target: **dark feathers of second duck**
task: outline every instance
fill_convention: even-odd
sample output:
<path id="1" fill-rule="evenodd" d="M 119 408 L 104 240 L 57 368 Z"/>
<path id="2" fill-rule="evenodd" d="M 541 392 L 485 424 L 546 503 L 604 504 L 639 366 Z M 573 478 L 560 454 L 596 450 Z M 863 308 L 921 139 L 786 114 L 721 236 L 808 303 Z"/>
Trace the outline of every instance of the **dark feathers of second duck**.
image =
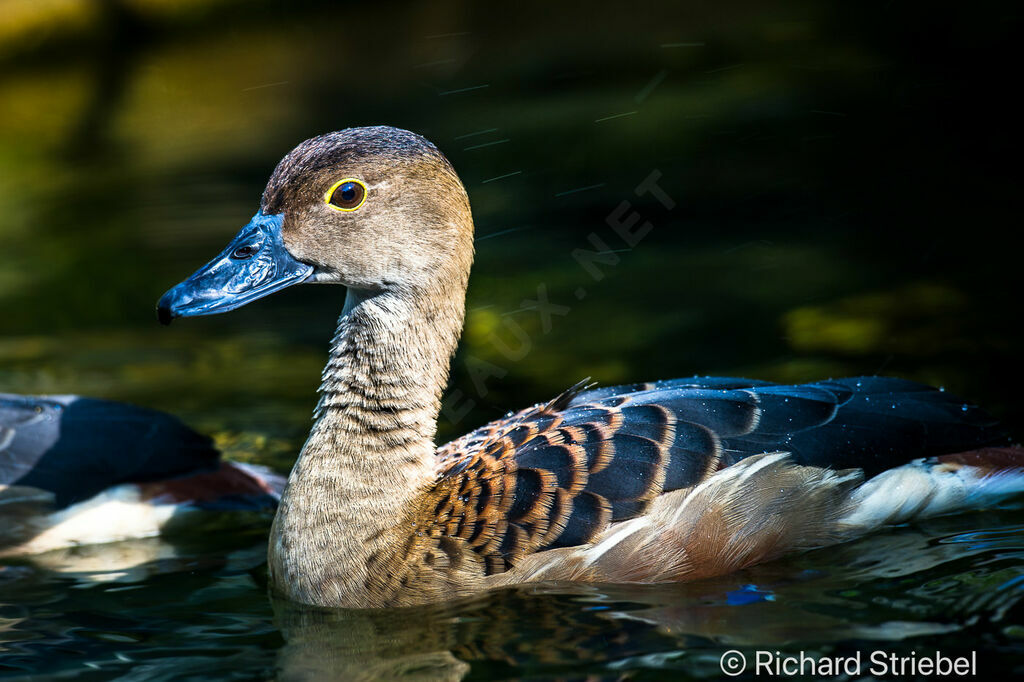
<path id="1" fill-rule="evenodd" d="M 264 468 L 224 461 L 209 437 L 199 434 L 169 414 L 124 403 L 76 396 L 29 396 L 0 393 L 0 556 L 30 554 L 78 544 L 89 544 L 157 534 L 176 512 L 199 509 L 250 509 L 273 508 L 283 487 L 283 479 Z"/>

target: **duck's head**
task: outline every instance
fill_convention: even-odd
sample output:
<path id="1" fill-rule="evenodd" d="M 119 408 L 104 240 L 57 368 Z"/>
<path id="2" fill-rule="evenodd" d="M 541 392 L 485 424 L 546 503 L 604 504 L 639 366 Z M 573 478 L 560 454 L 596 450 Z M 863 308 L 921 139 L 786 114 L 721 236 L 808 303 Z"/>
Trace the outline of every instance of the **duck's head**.
<path id="1" fill-rule="evenodd" d="M 472 257 L 473 228 L 468 199 L 460 180 L 446 158 L 425 138 L 401 129 L 381 126 L 347 129 L 306 140 L 284 157 L 273 173 L 263 193 L 259 211 L 218 256 L 168 292 L 158 302 L 158 317 L 166 325 L 174 318 L 226 312 L 291 285 L 306 282 L 342 284 L 368 295 L 388 291 L 406 295 L 447 286 L 465 286 Z"/>

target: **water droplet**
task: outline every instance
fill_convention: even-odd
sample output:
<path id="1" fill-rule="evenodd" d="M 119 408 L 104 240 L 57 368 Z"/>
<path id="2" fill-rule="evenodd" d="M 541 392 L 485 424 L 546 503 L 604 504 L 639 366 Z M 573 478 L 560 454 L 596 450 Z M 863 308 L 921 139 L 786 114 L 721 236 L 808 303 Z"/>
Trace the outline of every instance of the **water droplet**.
<path id="1" fill-rule="evenodd" d="M 946 390 L 944 386 L 940 386 L 938 390 L 941 392 L 945 392 L 945 390 Z"/>
<path id="2" fill-rule="evenodd" d="M 963 412 L 967 412 L 969 410 L 969 406 L 967 404 L 963 404 L 961 408 L 961 409 Z"/>

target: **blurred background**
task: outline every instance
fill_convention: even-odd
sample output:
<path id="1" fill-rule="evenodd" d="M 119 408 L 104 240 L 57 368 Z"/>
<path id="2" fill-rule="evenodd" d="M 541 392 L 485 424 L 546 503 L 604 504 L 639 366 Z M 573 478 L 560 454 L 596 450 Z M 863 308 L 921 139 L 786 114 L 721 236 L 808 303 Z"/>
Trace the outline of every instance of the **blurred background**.
<path id="1" fill-rule="evenodd" d="M 320 371 L 344 294 L 335 287 L 300 287 L 226 316 L 184 320 L 165 330 L 152 311 L 159 295 L 212 257 L 256 210 L 263 185 L 278 159 L 306 137 L 349 126 L 386 123 L 425 134 L 448 155 L 468 187 L 479 237 L 465 332 L 439 434 L 444 440 L 508 411 L 552 396 L 585 376 L 605 384 L 708 373 L 796 382 L 852 374 L 894 374 L 940 385 L 990 409 L 1020 433 L 1020 256 L 1015 247 L 1020 191 L 1011 167 L 1019 149 L 1009 56 L 1020 25 L 1006 3 L 779 2 L 583 3 L 493 7 L 477 3 L 339 3 L 206 0 L 2 0 L 0 21 L 0 392 L 90 394 L 162 408 L 213 434 L 232 455 L 288 467 L 307 431 Z M 653 227 L 635 247 L 624 243 L 605 221 L 624 201 Z M 674 208 L 634 189 L 655 171 Z M 603 249 L 599 280 L 573 254 Z M 547 316 L 531 303 L 547 296 Z"/>
<path id="2" fill-rule="evenodd" d="M 1010 3 L 819 2 L 810 0 L 505 4 L 459 2 L 359 3 L 253 0 L 0 0 L 0 392 L 87 394 L 165 409 L 214 437 L 229 456 L 289 468 L 308 430 L 319 376 L 344 295 L 337 287 L 297 287 L 232 313 L 158 326 L 153 309 L 160 294 L 214 256 L 257 209 L 263 185 L 280 157 L 305 138 L 349 126 L 389 123 L 427 135 L 448 155 L 469 189 L 478 236 L 464 339 L 455 362 L 438 438 L 444 441 L 506 412 L 553 396 L 586 376 L 605 384 L 701 374 L 739 375 L 787 382 L 883 372 L 939 385 L 993 411 L 1021 439 L 1019 180 L 1019 15 Z M 416 611 L 310 613 L 267 602 L 264 577 L 266 526 L 188 529 L 179 537 L 78 548 L 0 567 L 0 677 L 15 679 L 462 679 L 706 679 L 718 676 L 721 651 L 738 647 L 839 656 L 861 651 L 978 653 L 979 671 L 1023 674 L 1024 521 L 1019 505 L 901 527 L 710 581 L 667 586 L 530 586 Z M 643 238 L 627 244 L 608 223 L 631 219 Z M 664 195 L 635 189 L 654 177 Z"/>

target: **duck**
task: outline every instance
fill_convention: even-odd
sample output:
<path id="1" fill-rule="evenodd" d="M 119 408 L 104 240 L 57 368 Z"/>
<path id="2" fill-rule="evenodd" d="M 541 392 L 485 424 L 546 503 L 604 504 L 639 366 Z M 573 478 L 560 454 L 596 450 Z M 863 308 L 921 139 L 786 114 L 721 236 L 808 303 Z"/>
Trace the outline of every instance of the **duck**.
<path id="1" fill-rule="evenodd" d="M 684 378 L 602 387 L 579 383 L 552 399 L 513 413 L 439 447 L 434 443 L 441 400 L 464 321 L 466 294 L 474 251 L 474 225 L 467 192 L 453 166 L 435 145 L 418 134 L 386 125 L 345 129 L 307 139 L 283 157 L 270 176 L 256 213 L 219 255 L 162 296 L 156 308 L 160 321 L 226 312 L 299 283 L 341 284 L 346 293 L 322 378 L 312 429 L 291 470 L 270 531 L 267 560 L 269 589 L 279 598 L 314 607 L 391 608 L 446 601 L 505 586 L 539 582 L 644 583 L 687 581 L 721 575 L 785 555 L 844 542 L 882 527 L 992 504 L 1024 490 L 1024 453 L 982 409 L 941 390 L 898 378 L 869 376 L 792 385 L 736 378 Z"/>
<path id="2" fill-rule="evenodd" d="M 73 395 L 35 395 L 0 394 L 0 559 L 30 557 L 73 548 L 160 536 L 169 530 L 188 526 L 197 513 L 224 511 L 272 511 L 284 487 L 285 479 L 266 467 L 224 460 L 210 437 L 198 433 L 168 413 L 120 402 Z"/>

